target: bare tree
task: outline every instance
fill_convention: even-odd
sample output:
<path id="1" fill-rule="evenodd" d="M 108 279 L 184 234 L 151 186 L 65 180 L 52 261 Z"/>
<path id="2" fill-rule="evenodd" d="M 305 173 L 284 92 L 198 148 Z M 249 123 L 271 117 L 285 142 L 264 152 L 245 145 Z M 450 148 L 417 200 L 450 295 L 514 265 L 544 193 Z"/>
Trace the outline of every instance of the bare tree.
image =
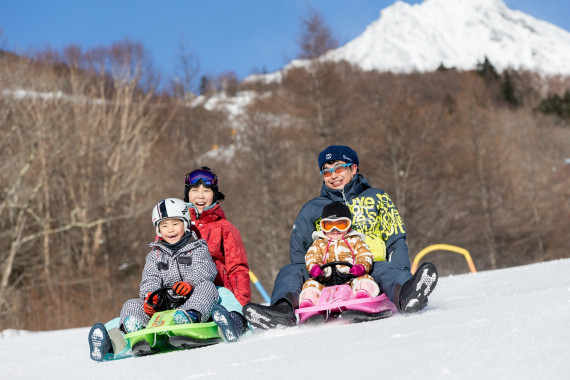
<path id="1" fill-rule="evenodd" d="M 334 38 L 329 27 L 326 23 L 321 14 L 312 8 L 308 8 L 307 16 L 300 20 L 300 35 L 298 39 L 297 44 L 300 50 L 297 58 L 312 60 L 319 58 L 330 50 L 337 48 L 339 44 L 336 38 Z"/>
<path id="2" fill-rule="evenodd" d="M 105 49 L 82 54 L 76 47 L 65 51 L 63 64 L 50 61 L 55 55 L 45 54 L 43 62 L 36 61 L 29 65 L 28 75 L 33 74 L 44 92 L 24 92 L 22 100 L 13 102 L 12 112 L 25 128 L 12 128 L 6 136 L 6 140 L 18 144 L 20 149 L 12 161 L 20 168 L 18 178 L 3 200 L 1 211 L 14 215 L 12 226 L 7 232 L 12 237 L 8 257 L 3 267 L 0 297 L 4 300 L 9 287 L 21 286 L 23 281 L 33 278 L 37 286 L 56 284 L 75 270 L 88 273 L 91 281 L 97 278 L 95 266 L 96 259 L 102 257 L 106 267 L 105 281 L 111 278 L 109 272 L 110 259 L 107 239 L 109 231 L 104 230 L 118 220 L 135 218 L 139 215 L 138 196 L 145 187 L 144 170 L 153 145 L 168 121 L 167 114 L 163 111 L 151 88 L 152 76 L 145 76 L 144 53 L 139 45 L 122 42 Z M 42 241 L 43 260 L 39 262 L 43 269 L 43 280 L 34 275 L 37 265 L 29 265 L 26 253 L 36 250 L 38 241 Z M 14 278 L 16 268 L 20 279 Z M 59 252 L 55 260 L 52 252 Z M 59 239 L 49 239 L 57 234 Z M 92 300 L 97 296 L 91 291 Z"/>
<path id="3" fill-rule="evenodd" d="M 279 167 L 280 159 L 291 146 L 292 142 L 283 135 L 283 130 L 271 113 L 267 112 L 262 102 L 250 107 L 243 119 L 245 129 L 240 138 L 244 148 L 238 153 L 234 161 L 236 173 L 248 173 L 248 176 L 239 176 L 239 185 L 244 191 L 237 194 L 243 206 L 239 215 L 234 219 L 237 226 L 257 226 L 253 228 L 243 229 L 242 233 L 247 249 L 250 267 L 256 271 L 264 283 L 271 283 L 279 268 L 288 261 L 288 245 L 282 244 L 290 233 L 290 217 L 285 216 L 286 211 L 282 207 L 287 189 L 283 188 L 279 189 L 277 180 L 278 176 L 286 183 L 292 173 L 288 171 L 280 172 Z M 253 189 L 246 185 L 253 184 Z M 252 191 L 254 196 L 248 196 Z"/>
<path id="4" fill-rule="evenodd" d="M 341 119 L 343 115 L 343 100 L 348 98 L 347 88 L 343 80 L 341 66 L 333 62 L 320 60 L 322 56 L 330 50 L 338 47 L 338 42 L 334 37 L 320 14 L 312 9 L 309 9 L 307 17 L 300 20 L 300 35 L 297 43 L 300 49 L 298 57 L 307 61 L 300 69 L 289 69 L 283 84 L 292 94 L 298 110 L 297 114 L 305 118 L 309 132 L 317 135 L 318 143 L 322 146 L 340 129 Z"/>
<path id="5" fill-rule="evenodd" d="M 174 65 L 175 66 L 174 73 L 175 77 L 171 81 L 171 86 L 174 94 L 180 98 L 191 100 L 197 93 L 198 88 L 197 79 L 200 72 L 200 67 L 201 65 L 199 59 L 196 55 L 190 48 L 182 36 L 179 45 L 179 50 L 175 58 Z"/>

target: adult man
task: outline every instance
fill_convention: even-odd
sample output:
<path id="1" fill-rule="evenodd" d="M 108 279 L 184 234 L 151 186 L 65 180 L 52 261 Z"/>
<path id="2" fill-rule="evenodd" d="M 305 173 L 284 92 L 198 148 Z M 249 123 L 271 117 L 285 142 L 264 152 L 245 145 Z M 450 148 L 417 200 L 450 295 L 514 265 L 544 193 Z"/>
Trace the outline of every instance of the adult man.
<path id="1" fill-rule="evenodd" d="M 318 164 L 323 180 L 320 196 L 312 199 L 303 206 L 294 224 L 290 241 L 290 263 L 281 269 L 274 284 L 271 305 L 267 306 L 251 303 L 245 305 L 243 309 L 245 318 L 254 326 L 263 329 L 292 326 L 296 324 L 294 310 L 298 305 L 298 298 L 302 285 L 310 276 L 305 267 L 304 255 L 312 242 L 311 234 L 318 227 L 323 207 L 334 201 L 344 202 L 351 210 L 353 228 L 366 235 L 366 241 L 376 260 L 371 274 L 382 290 L 401 312 L 407 313 L 416 312 L 427 305 L 427 298 L 437 283 L 437 270 L 432 263 L 423 263 L 413 277 L 410 271 L 410 263 L 404 225 L 399 214 L 390 198 L 382 189 L 372 188 L 364 177 L 358 173 L 359 160 L 356 152 L 347 146 L 332 145 L 328 147 L 318 155 Z M 380 316 L 364 315 L 360 320 L 374 319 Z"/>

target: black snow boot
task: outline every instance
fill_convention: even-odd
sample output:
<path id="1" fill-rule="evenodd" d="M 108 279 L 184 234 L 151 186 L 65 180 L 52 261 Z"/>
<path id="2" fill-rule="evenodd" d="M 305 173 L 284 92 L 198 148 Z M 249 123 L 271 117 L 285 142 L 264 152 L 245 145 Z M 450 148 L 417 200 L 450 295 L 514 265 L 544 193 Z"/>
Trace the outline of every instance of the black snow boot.
<path id="1" fill-rule="evenodd" d="M 438 280 L 438 275 L 436 267 L 432 264 L 427 262 L 421 265 L 411 279 L 410 279 L 402 285 L 397 284 L 395 288 L 395 299 L 398 300 L 397 307 L 402 313 L 414 313 L 424 308 L 427 304 L 427 297 L 432 292 L 436 285 Z"/>
<path id="2" fill-rule="evenodd" d="M 218 327 L 219 334 L 223 341 L 230 343 L 238 341 L 240 336 L 247 330 L 247 323 L 242 315 L 234 311 L 229 312 L 225 307 L 220 304 L 216 304 L 212 309 L 212 317 Z"/>
<path id="3" fill-rule="evenodd" d="M 110 352 L 112 353 L 113 351 L 110 337 L 105 327 L 102 323 L 97 323 L 93 325 L 89 332 L 89 338 L 88 336 L 90 351 L 90 356 L 92 360 L 101 362 L 105 360 L 106 355 Z"/>
<path id="4" fill-rule="evenodd" d="M 297 321 L 294 311 L 295 307 L 299 304 L 296 298 L 292 293 L 287 293 L 284 299 L 279 300 L 275 305 L 268 306 L 252 303 L 246 304 L 243 308 L 243 314 L 249 323 L 254 327 L 267 330 L 274 328 L 295 326 Z"/>

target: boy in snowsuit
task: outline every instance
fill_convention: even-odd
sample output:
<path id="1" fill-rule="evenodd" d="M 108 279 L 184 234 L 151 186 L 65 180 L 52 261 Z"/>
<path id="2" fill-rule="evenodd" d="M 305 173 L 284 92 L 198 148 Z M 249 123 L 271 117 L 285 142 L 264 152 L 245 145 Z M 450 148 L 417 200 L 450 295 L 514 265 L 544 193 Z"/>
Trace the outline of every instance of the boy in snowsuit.
<path id="1" fill-rule="evenodd" d="M 207 244 L 204 239 L 198 239 L 195 233 L 190 230 L 190 221 L 188 208 L 184 201 L 174 198 L 168 198 L 158 203 L 153 209 L 152 218 L 159 239 L 149 245 L 153 249 L 147 256 L 140 286 L 139 298 L 128 300 L 123 306 L 120 316 L 120 327 L 123 333 L 130 333 L 143 329 L 160 306 L 163 300 L 156 296 L 152 297 L 154 306 L 150 306 L 147 301 L 152 292 L 162 287 L 172 287 L 171 296 L 189 298 L 178 308 L 174 315 L 175 324 L 206 322 L 210 316 L 212 306 L 217 302 L 219 295 L 213 282 L 217 273 L 216 267 L 209 252 Z M 112 351 L 111 342 L 104 324 L 96 324 L 91 329 L 89 337 L 91 359 L 102 362 L 108 352 Z M 133 347 L 133 351 L 150 351 L 150 347 Z M 136 344 L 149 345 L 144 340 Z"/>
<path id="2" fill-rule="evenodd" d="M 303 285 L 299 298 L 299 308 L 317 305 L 322 291 L 325 286 L 322 282 L 329 278 L 334 268 L 328 267 L 323 270 L 320 265 L 332 262 L 341 261 L 354 265 L 350 268 L 346 266 L 337 266 L 336 270 L 342 273 L 348 272 L 357 277 L 347 282 L 351 287 L 357 298 L 376 297 L 380 291 L 379 287 L 369 273 L 373 264 L 373 255 L 364 241 L 364 235 L 351 229 L 351 212 L 347 206 L 339 202 L 333 202 L 323 207 L 322 218 L 319 224 L 321 229 L 312 233 L 314 241 L 305 256 L 306 267 L 311 277 Z M 315 322 L 324 321 L 324 314 L 317 314 L 306 321 Z"/>

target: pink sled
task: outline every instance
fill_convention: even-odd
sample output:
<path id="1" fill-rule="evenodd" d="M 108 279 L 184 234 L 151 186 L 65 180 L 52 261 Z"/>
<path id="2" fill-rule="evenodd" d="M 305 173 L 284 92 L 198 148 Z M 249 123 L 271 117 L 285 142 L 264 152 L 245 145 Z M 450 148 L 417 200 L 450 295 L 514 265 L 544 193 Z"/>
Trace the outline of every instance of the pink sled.
<path id="1" fill-rule="evenodd" d="M 393 314 L 397 314 L 397 308 L 388 298 L 384 293 L 376 297 L 364 298 L 356 298 L 350 286 L 346 284 L 324 287 L 318 303 L 316 306 L 299 308 L 294 312 L 299 315 L 299 323 L 304 323 L 307 319 L 324 311 L 328 320 L 331 314 L 336 315 L 340 313 L 341 317 L 343 311 L 352 310 L 356 310 L 371 314 L 376 314 L 384 311 L 391 310 Z"/>

